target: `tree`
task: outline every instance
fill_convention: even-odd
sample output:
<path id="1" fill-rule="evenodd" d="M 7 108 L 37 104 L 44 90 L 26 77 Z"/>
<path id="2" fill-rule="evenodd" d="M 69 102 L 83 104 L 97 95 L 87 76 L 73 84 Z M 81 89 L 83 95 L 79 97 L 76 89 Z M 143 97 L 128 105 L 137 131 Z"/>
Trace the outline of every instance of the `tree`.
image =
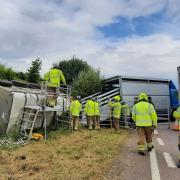
<path id="1" fill-rule="evenodd" d="M 66 79 L 67 84 L 68 84 L 72 85 L 74 79 L 78 77 L 79 73 L 82 71 L 86 71 L 90 69 L 91 67 L 87 62 L 77 58 L 74 57 L 69 60 L 63 60 L 59 62 L 59 66 L 61 70 L 62 70 L 64 75 Z"/>
<path id="2" fill-rule="evenodd" d="M 27 71 L 27 78 L 28 82 L 34 83 L 38 83 L 41 79 L 40 73 L 42 62 L 39 58 L 37 59 L 34 61 L 33 60 L 31 66 Z"/>
<path id="3" fill-rule="evenodd" d="M 25 81 L 27 80 L 27 73 L 21 72 L 16 72 L 16 76 L 18 80 L 19 79 Z"/>
<path id="4" fill-rule="evenodd" d="M 0 64 L 0 79 L 5 79 L 6 78 L 5 75 L 6 77 L 5 73 L 6 75 L 6 70 L 5 66 Z"/>
<path id="5" fill-rule="evenodd" d="M 16 75 L 15 71 L 14 71 L 10 68 L 6 68 L 4 65 L 0 65 L 0 79 L 4 79 L 9 80 L 9 81 L 14 79 Z"/>
<path id="6" fill-rule="evenodd" d="M 16 75 L 16 74 L 11 68 L 7 68 L 6 70 L 5 79 L 9 80 L 9 81 L 14 79 Z"/>
<path id="7" fill-rule="evenodd" d="M 80 95 L 83 98 L 90 95 L 95 93 L 101 90 L 101 80 L 102 80 L 100 75 L 100 71 L 99 69 L 95 69 L 91 68 L 87 71 L 81 71 L 79 75 L 74 81 L 73 83 L 72 94 L 74 96 Z"/>

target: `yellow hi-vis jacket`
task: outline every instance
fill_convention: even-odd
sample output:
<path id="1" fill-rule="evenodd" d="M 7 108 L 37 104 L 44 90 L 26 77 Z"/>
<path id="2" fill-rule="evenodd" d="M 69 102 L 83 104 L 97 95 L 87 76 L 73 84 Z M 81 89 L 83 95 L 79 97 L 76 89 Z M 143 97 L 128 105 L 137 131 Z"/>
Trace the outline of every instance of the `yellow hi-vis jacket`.
<path id="1" fill-rule="evenodd" d="M 132 119 L 135 121 L 136 125 L 136 126 L 145 127 L 153 126 L 157 126 L 157 115 L 155 110 L 152 104 L 149 103 L 144 101 L 140 101 L 142 102 L 139 102 L 133 106 L 132 113 Z"/>
<path id="2" fill-rule="evenodd" d="M 173 116 L 175 119 L 180 120 L 180 105 L 176 111 L 174 111 Z"/>
<path id="3" fill-rule="evenodd" d="M 94 116 L 94 106 L 95 106 L 93 101 L 92 100 L 88 100 L 86 103 L 85 108 L 85 112 L 87 116 Z"/>
<path id="4" fill-rule="evenodd" d="M 120 119 L 121 114 L 121 110 L 122 106 L 120 102 L 114 102 L 114 103 L 110 101 L 108 104 L 109 106 L 113 108 L 113 117 L 119 119 Z"/>
<path id="5" fill-rule="evenodd" d="M 128 104 L 124 103 L 126 104 L 122 105 L 122 110 L 124 115 L 129 116 L 130 114 L 130 106 L 129 108 Z"/>
<path id="6" fill-rule="evenodd" d="M 94 114 L 95 116 L 99 116 L 100 115 L 99 104 L 98 102 L 94 102 Z"/>
<path id="7" fill-rule="evenodd" d="M 44 80 L 48 81 L 48 86 L 51 87 L 56 87 L 60 86 L 61 82 L 62 81 L 64 85 L 66 85 L 66 81 L 64 76 L 61 70 L 54 68 L 52 69 L 44 75 Z"/>
<path id="8" fill-rule="evenodd" d="M 82 105 L 81 104 L 78 100 L 75 100 L 71 102 L 70 107 L 70 112 L 72 116 L 79 116 L 80 113 L 82 109 Z"/>

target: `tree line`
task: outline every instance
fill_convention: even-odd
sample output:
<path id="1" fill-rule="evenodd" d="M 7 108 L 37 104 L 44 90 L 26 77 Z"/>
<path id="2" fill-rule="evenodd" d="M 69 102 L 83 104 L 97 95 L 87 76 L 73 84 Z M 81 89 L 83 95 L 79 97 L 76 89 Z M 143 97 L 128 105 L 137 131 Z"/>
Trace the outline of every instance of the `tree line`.
<path id="1" fill-rule="evenodd" d="M 72 95 L 75 96 L 80 95 L 81 97 L 85 97 L 101 90 L 101 83 L 102 77 L 99 69 L 94 68 L 87 63 L 87 62 L 83 60 L 78 58 L 72 57 L 71 59 L 61 60 L 58 62 L 59 68 L 60 69 L 62 70 L 64 75 L 66 79 L 67 84 L 72 86 Z M 42 65 L 42 61 L 38 58 L 33 61 L 32 61 L 31 65 L 27 71 L 25 72 L 17 72 L 13 70 L 10 68 L 3 66 L 5 65 L 0 65 L 0 79 L 13 80 L 18 80 L 26 82 L 35 83 L 39 84 L 43 79 L 40 74 L 41 67 Z"/>

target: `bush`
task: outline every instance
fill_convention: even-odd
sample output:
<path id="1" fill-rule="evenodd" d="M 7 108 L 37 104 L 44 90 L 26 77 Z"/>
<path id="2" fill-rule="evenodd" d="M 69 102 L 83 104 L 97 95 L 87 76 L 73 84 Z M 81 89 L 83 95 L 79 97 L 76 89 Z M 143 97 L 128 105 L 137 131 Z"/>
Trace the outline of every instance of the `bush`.
<path id="1" fill-rule="evenodd" d="M 72 94 L 74 96 L 80 95 L 83 98 L 92 94 L 96 93 L 101 90 L 101 80 L 102 80 L 100 75 L 100 71 L 99 69 L 95 69 L 91 68 L 87 71 L 84 71 L 80 72 L 79 76 L 75 79 L 73 83 Z"/>

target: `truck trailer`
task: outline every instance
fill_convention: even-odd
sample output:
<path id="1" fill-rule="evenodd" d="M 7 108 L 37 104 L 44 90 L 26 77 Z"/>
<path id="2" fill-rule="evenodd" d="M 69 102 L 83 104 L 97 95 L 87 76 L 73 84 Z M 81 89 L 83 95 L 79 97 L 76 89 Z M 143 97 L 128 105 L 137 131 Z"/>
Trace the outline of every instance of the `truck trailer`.
<path id="1" fill-rule="evenodd" d="M 8 136 L 12 136 L 14 132 L 20 132 L 21 130 L 21 125 L 28 119 L 20 116 L 24 116 L 26 110 L 25 107 L 42 106 L 44 103 L 45 98 L 46 100 L 46 95 L 42 93 L 42 91 L 39 86 L 32 87 L 31 84 L 22 83 L 13 81 L 15 82 L 2 81 L 1 79 L 0 84 L 0 133 L 0 137 L 8 135 Z M 64 94 L 60 94 L 57 100 L 57 103 L 60 108 L 58 114 L 61 115 L 61 114 L 65 109 L 68 106 L 66 96 L 65 98 Z M 37 120 L 35 121 L 34 128 L 36 129 L 43 128 L 44 126 L 44 122 L 43 111 L 38 114 Z M 46 112 L 46 125 L 48 128 L 52 122 L 54 118 L 54 111 L 50 112 Z"/>
<path id="2" fill-rule="evenodd" d="M 134 77 L 124 76 L 116 76 L 103 80 L 102 83 L 102 88 L 101 92 L 97 92 L 96 94 L 89 96 L 92 97 L 97 97 L 100 103 L 101 117 L 101 121 L 102 121 L 106 120 L 109 116 L 109 108 L 107 104 L 108 100 L 113 98 L 115 95 L 119 95 L 122 97 L 122 101 L 126 102 L 130 108 L 135 104 L 135 100 L 139 93 L 144 92 L 146 92 L 151 98 L 158 115 L 159 122 L 168 122 L 174 109 L 176 109 L 178 105 L 178 91 L 176 88 L 175 84 L 171 81 L 167 79 L 151 78 Z M 90 97 L 87 97 L 83 99 L 83 106 L 85 103 L 85 101 Z"/>

